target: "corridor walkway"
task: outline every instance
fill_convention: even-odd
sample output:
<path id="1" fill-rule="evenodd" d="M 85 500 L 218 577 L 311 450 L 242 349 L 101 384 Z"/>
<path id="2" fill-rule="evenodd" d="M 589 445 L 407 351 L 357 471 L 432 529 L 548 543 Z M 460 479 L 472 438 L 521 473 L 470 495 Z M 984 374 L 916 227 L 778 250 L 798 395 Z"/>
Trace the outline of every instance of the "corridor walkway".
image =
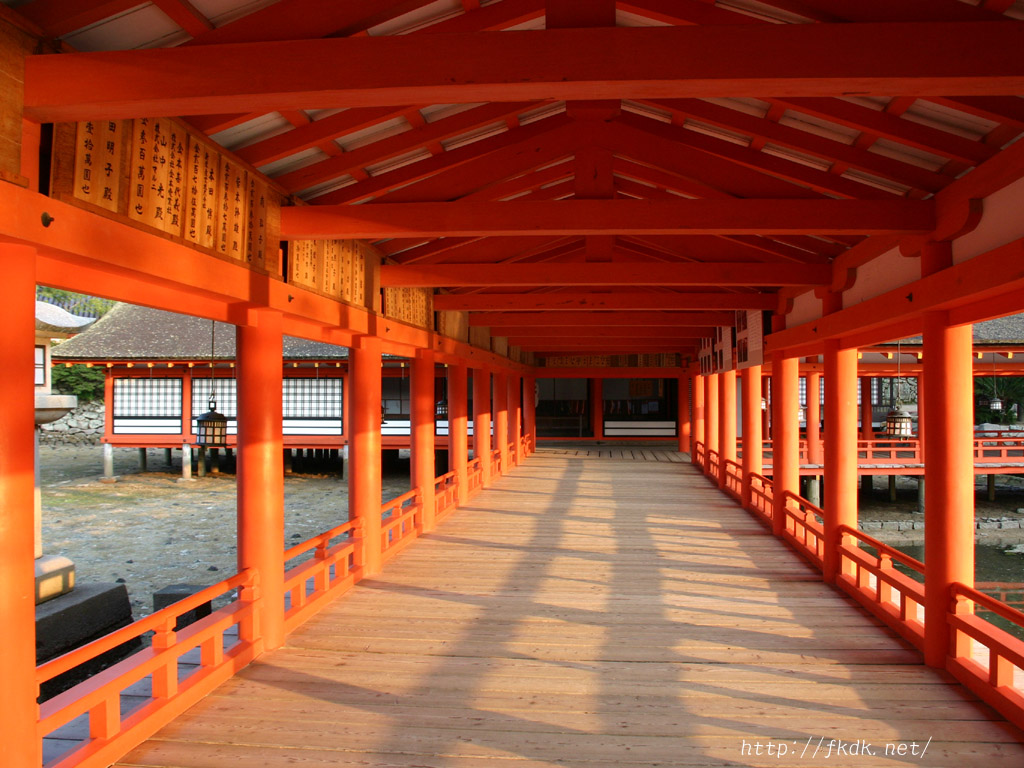
<path id="1" fill-rule="evenodd" d="M 125 758 L 119 765 L 221 768 L 300 766 L 428 767 L 639 766 L 1024 766 L 1023 736 L 943 675 L 923 666 L 918 654 L 844 598 L 687 464 L 544 454 L 534 456 L 393 561 L 380 578 L 365 581 L 288 638 L 286 648 L 265 656 Z M 853 742 L 875 754 L 836 754 L 839 739 L 847 752 Z"/>

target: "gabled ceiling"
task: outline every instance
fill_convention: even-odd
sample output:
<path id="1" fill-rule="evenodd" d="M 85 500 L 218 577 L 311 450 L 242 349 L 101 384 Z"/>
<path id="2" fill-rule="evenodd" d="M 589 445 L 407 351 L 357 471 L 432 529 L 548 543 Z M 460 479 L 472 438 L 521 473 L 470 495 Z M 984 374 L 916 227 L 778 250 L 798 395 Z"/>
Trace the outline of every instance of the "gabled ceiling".
<path id="1" fill-rule="evenodd" d="M 772 308 L 777 290 L 821 286 L 831 261 L 872 234 L 890 233 L 882 209 L 904 216 L 1013 142 L 1024 132 L 1024 100 L 1016 95 L 890 95 L 631 98 L 561 101 L 532 100 L 313 109 L 281 106 L 273 112 L 194 115 L 188 121 L 311 206 L 463 203 L 460 214 L 447 218 L 446 208 L 396 206 L 408 236 L 366 232 L 397 266 L 421 268 L 392 273 L 394 284 L 432 285 L 443 290 L 436 307 L 488 313 L 475 318 L 529 350 L 540 352 L 689 349 L 733 308 Z M 357 1 L 121 0 L 3 0 L 43 32 L 82 52 L 357 36 L 438 35 L 603 27 L 815 25 L 901 23 L 912 36 L 924 22 L 983 22 L 1024 18 L 1022 0 L 765 0 L 586 0 L 367 0 Z M 860 201 L 856 227 L 845 224 L 853 215 L 836 216 L 828 225 L 800 227 L 776 218 L 790 202 L 794 211 L 831 212 L 828 201 Z M 680 201 L 702 201 L 697 222 L 677 225 Z M 642 207 L 608 206 L 608 201 L 650 201 Z M 549 212 L 572 219 L 564 227 L 551 224 Z M 564 320 L 570 309 L 579 310 L 579 324 Z M 877 39 L 880 47 L 893 45 L 891 35 Z"/>

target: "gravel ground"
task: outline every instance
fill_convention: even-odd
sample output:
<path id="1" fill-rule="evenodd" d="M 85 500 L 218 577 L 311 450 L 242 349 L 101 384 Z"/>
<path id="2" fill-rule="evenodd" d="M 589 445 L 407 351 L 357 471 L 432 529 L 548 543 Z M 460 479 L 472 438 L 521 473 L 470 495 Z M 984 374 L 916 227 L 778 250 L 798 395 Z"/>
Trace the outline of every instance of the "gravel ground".
<path id="1" fill-rule="evenodd" d="M 114 464 L 119 481 L 112 484 L 99 483 L 102 465 L 100 446 L 40 446 L 44 553 L 68 556 L 75 563 L 77 583 L 122 581 L 127 587 L 136 619 L 152 612 L 152 592 L 171 584 L 211 585 L 236 573 L 236 495 L 234 474 L 212 475 L 186 483 L 177 482 L 181 472 L 180 451 L 174 454 L 174 467 L 166 467 L 162 449 L 148 451 L 148 472 L 139 472 L 138 449 L 115 449 Z M 347 520 L 348 496 L 347 475 L 297 473 L 285 479 L 285 545 L 292 546 Z M 384 469 L 384 499 L 394 498 L 408 490 L 408 460 Z"/>
<path id="2" fill-rule="evenodd" d="M 161 450 L 151 449 L 148 454 L 148 472 L 139 472 L 138 449 L 115 449 L 115 470 L 120 480 L 112 484 L 99 483 L 102 463 L 100 446 L 42 446 L 40 450 L 44 553 L 65 555 L 75 562 L 78 583 L 123 581 L 127 586 L 136 618 L 152 613 L 152 592 L 171 584 L 211 585 L 235 573 L 235 479 L 233 474 L 213 475 L 180 484 L 180 452 L 174 452 L 174 467 L 167 467 Z M 323 474 L 295 473 L 285 479 L 285 546 L 294 545 L 347 520 L 348 482 L 336 472 Z M 916 480 L 900 477 L 896 502 L 888 502 L 887 480 L 878 479 L 870 502 L 861 506 L 862 521 L 922 521 L 917 509 Z M 985 501 L 985 477 L 979 478 L 976 512 L 978 518 L 1024 518 L 1024 478 L 1000 476 L 996 503 Z M 408 491 L 408 461 L 400 461 L 384 469 L 384 500 Z M 1024 529 L 979 531 L 978 541 L 1001 546 L 1024 545 Z M 870 534 L 893 544 L 923 542 L 923 531 L 869 530 Z"/>

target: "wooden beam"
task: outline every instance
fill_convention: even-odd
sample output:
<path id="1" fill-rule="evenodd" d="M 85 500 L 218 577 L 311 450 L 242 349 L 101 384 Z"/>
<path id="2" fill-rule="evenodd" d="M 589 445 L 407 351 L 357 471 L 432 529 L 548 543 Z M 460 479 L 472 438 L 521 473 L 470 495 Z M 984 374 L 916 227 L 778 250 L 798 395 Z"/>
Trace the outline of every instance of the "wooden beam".
<path id="1" fill-rule="evenodd" d="M 564 312 L 475 312 L 469 316 L 470 327 L 492 327 L 492 335 L 503 335 L 494 328 L 565 327 L 664 327 L 690 328 L 733 325 L 736 317 L 732 312 L 711 312 L 618 311 L 614 312 L 579 311 L 570 313 Z"/>
<path id="2" fill-rule="evenodd" d="M 714 335 L 713 327 L 676 328 L 618 327 L 611 325 L 606 327 L 592 326 L 558 326 L 549 328 L 531 327 L 526 328 L 499 326 L 490 327 L 490 335 L 508 337 L 510 344 L 530 343 L 538 339 L 572 339 L 580 341 L 612 341 L 628 339 L 659 340 L 670 341 L 674 343 L 684 339 L 690 344 L 702 338 Z"/>
<path id="3" fill-rule="evenodd" d="M 295 207 L 282 209 L 281 239 L 365 238 L 518 235 L 613 234 L 633 235 L 682 233 L 710 235 L 753 234 L 926 234 L 935 228 L 935 209 L 930 201 L 897 200 L 885 201 L 838 200 L 567 200 L 552 204 L 545 202 L 493 202 L 409 203 Z"/>
<path id="4" fill-rule="evenodd" d="M 434 103 L 569 99 L 875 95 L 1004 95 L 1024 92 L 1024 27 L 1016 21 L 971 23 L 832 24 L 570 29 L 506 32 L 500 35 L 478 33 L 340 38 L 35 56 L 26 61 L 26 117 L 42 122 L 274 110 Z"/>
<path id="5" fill-rule="evenodd" d="M 752 263 L 693 263 L 619 262 L 603 264 L 599 270 L 585 263 L 492 264 L 480 265 L 382 266 L 380 272 L 381 286 L 388 287 L 593 286 L 708 286 L 731 285 L 737 286 L 828 285 L 832 278 L 831 266 Z"/>
<path id="6" fill-rule="evenodd" d="M 773 294 L 747 293 L 675 293 L 639 292 L 605 293 L 562 292 L 558 293 L 498 293 L 467 295 L 441 294 L 433 296 L 435 310 L 526 312 L 539 310 L 572 312 L 596 310 L 695 310 L 748 309 L 773 310 L 778 306 L 778 298 Z"/>

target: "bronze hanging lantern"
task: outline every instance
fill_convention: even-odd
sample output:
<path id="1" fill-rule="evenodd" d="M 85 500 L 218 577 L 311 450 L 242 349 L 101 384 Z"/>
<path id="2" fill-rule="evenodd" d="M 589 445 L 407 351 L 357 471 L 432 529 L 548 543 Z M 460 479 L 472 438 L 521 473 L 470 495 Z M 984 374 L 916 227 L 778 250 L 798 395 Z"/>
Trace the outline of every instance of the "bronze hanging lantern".
<path id="1" fill-rule="evenodd" d="M 1003 410 L 1003 401 L 998 395 L 998 380 L 996 368 L 996 352 L 992 351 L 993 371 L 993 395 L 988 404 L 988 408 L 992 411 L 998 413 Z"/>
<path id="2" fill-rule="evenodd" d="M 211 321 L 211 353 L 210 360 L 211 382 L 211 390 L 208 404 L 209 410 L 198 417 L 196 421 L 196 445 L 207 447 L 225 447 L 227 434 L 227 418 L 223 415 L 216 411 L 216 387 L 214 373 L 214 357 L 215 321 Z"/>
<path id="3" fill-rule="evenodd" d="M 886 417 L 885 428 L 885 435 L 890 438 L 907 439 L 912 438 L 912 418 L 907 412 L 903 410 L 899 395 L 901 380 L 901 354 L 900 350 L 901 342 L 898 342 L 897 361 L 897 373 L 896 386 L 897 392 L 892 402 L 892 406 Z"/>

